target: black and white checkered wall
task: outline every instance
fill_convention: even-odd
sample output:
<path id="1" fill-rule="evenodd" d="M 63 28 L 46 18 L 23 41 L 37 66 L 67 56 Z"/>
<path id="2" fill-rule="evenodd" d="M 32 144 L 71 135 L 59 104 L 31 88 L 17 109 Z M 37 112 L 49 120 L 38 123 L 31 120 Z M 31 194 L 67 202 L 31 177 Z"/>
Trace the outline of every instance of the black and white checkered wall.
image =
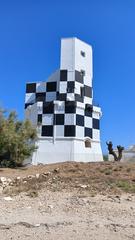
<path id="1" fill-rule="evenodd" d="M 34 113 L 37 114 L 37 125 L 41 125 L 41 136 L 48 137 L 53 137 L 55 134 L 55 137 L 75 137 L 82 138 L 87 137 L 94 138 L 98 138 L 99 132 L 99 115 L 94 114 L 92 103 L 92 88 L 84 84 L 83 79 L 83 74 L 77 71 L 73 72 L 70 72 L 66 70 L 61 70 L 60 73 L 59 81 L 55 81 L 55 76 L 53 81 L 49 82 L 31 83 L 26 84 L 26 93 L 25 104 L 26 112 L 29 107 L 30 106 L 35 104 L 37 107 L 37 112 Z"/>

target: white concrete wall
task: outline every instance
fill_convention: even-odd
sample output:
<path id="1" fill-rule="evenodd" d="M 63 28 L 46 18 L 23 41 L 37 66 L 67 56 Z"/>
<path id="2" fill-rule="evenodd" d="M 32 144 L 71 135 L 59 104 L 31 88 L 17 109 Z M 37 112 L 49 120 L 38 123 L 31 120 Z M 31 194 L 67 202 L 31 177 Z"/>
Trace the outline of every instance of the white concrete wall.
<path id="1" fill-rule="evenodd" d="M 60 65 L 60 69 L 68 69 L 70 71 L 74 71 L 75 67 L 75 63 L 74 52 L 75 48 L 74 47 L 74 40 L 75 42 L 74 38 L 63 38 L 61 41 L 61 50 Z"/>
<path id="2" fill-rule="evenodd" d="M 33 155 L 32 162 L 35 165 L 39 163 L 43 163 L 44 164 L 60 162 L 69 161 L 73 161 L 73 151 L 74 145 L 73 140 L 64 140 L 60 139 L 56 141 L 53 140 L 53 138 L 39 139 L 37 143 L 38 149 Z"/>
<path id="3" fill-rule="evenodd" d="M 84 80 L 84 84 L 88 86 L 92 86 L 93 71 L 92 54 L 92 48 L 91 46 L 76 38 L 75 38 L 74 42 L 75 46 L 74 56 L 75 58 L 75 62 L 74 69 L 79 71 L 84 70 L 85 72 Z M 84 58 L 81 54 L 81 51 L 83 51 L 85 54 Z"/>
<path id="4" fill-rule="evenodd" d="M 61 56 L 60 69 L 66 69 L 69 71 L 71 71 L 71 77 L 72 75 L 72 71 L 78 70 L 79 72 L 82 70 L 86 71 L 85 72 L 84 80 L 84 84 L 88 86 L 92 86 L 93 71 L 92 52 L 92 47 L 84 42 L 76 38 L 63 38 L 61 41 Z M 82 55 L 81 55 L 81 52 L 82 50 L 85 54 L 84 58 Z"/>
<path id="5" fill-rule="evenodd" d="M 38 115 L 37 103 L 34 104 L 29 106 L 28 106 L 26 110 L 25 111 L 25 119 L 26 119 L 30 120 L 33 126 L 36 127 L 37 127 L 37 113 Z"/>
<path id="6" fill-rule="evenodd" d="M 78 161 L 78 162 L 82 161 L 87 162 L 94 162 L 103 161 L 102 152 L 101 148 L 100 143 L 99 141 L 92 141 L 91 139 L 91 148 L 85 147 L 85 141 L 83 140 L 76 139 L 74 142 L 74 161 Z"/>
<path id="7" fill-rule="evenodd" d="M 72 138 L 67 139 L 57 138 L 57 140 L 52 138 L 40 138 L 37 143 L 38 148 L 36 152 L 33 154 L 32 161 L 33 164 L 36 165 L 39 163 L 43 163 L 43 164 L 60 162 L 71 161 L 76 161 L 81 162 L 79 161 L 90 162 L 94 162 L 103 161 L 101 148 L 100 146 L 100 142 L 96 142 L 92 141 L 91 144 L 91 148 L 87 148 L 86 149 L 84 140 Z"/>

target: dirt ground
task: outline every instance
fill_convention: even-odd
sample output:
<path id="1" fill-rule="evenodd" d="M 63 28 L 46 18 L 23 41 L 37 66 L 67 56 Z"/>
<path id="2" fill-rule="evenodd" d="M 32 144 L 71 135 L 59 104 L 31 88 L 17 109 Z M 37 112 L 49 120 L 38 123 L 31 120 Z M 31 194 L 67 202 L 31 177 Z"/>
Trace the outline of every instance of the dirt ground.
<path id="1" fill-rule="evenodd" d="M 71 163 L 56 164 L 18 169 L 0 169 L 0 177 L 12 178 L 13 180 L 17 177 L 25 179 L 25 184 L 20 182 L 5 190 L 0 192 L 0 239 L 5 240 L 11 239 L 14 240 L 32 240 L 56 240 L 105 240 L 113 240 L 130 239 L 135 240 L 135 164 L 115 163 Z M 36 174 L 44 174 L 46 177 L 40 177 L 35 180 L 26 177 Z"/>

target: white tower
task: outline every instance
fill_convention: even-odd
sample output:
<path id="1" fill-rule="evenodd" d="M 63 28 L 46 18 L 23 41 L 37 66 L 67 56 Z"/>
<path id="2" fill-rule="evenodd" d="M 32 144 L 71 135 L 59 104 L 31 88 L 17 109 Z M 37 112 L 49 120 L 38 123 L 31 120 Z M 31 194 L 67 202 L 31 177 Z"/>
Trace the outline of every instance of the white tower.
<path id="1" fill-rule="evenodd" d="M 101 110 L 99 107 L 93 106 L 93 99 L 92 80 L 93 76 L 92 57 L 92 50 L 91 46 L 76 38 L 68 38 L 66 39 L 62 39 L 61 44 L 61 49 L 60 70 L 56 71 L 46 82 L 28 83 L 26 87 L 26 99 L 25 103 L 26 113 L 26 118 L 30 119 L 33 124 L 38 130 L 38 139 L 37 143 L 38 147 L 37 151 L 32 155 L 32 164 L 43 163 L 47 163 L 69 161 L 83 161 L 88 162 L 103 161 L 100 143 L 100 135 L 99 122 L 101 114 Z"/>

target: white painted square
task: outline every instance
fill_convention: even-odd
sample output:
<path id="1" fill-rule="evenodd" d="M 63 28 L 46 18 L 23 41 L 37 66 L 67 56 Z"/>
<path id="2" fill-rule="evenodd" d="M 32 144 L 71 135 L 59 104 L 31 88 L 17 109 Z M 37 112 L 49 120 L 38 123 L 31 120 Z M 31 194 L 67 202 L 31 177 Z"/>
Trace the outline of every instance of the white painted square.
<path id="1" fill-rule="evenodd" d="M 56 114 L 64 114 L 65 110 L 65 102 L 63 101 L 56 101 L 55 104 L 55 111 L 54 109 L 55 113 Z"/>
<path id="2" fill-rule="evenodd" d="M 43 102 L 37 102 L 37 112 L 38 114 L 42 114 L 43 112 Z"/>
<path id="3" fill-rule="evenodd" d="M 99 112 L 93 112 L 93 114 L 92 114 L 94 119 L 99 119 Z"/>
<path id="4" fill-rule="evenodd" d="M 83 115 L 84 115 L 84 109 L 82 108 L 77 107 L 76 110 L 76 114 Z"/>
<path id="5" fill-rule="evenodd" d="M 92 87 L 92 79 L 89 75 L 85 75 L 84 78 L 84 84 L 88 86 Z"/>
<path id="6" fill-rule="evenodd" d="M 75 77 L 75 72 L 73 71 L 68 71 L 67 80 L 68 81 L 74 81 Z"/>
<path id="7" fill-rule="evenodd" d="M 43 114 L 42 117 L 42 125 L 53 125 L 53 114 Z"/>
<path id="8" fill-rule="evenodd" d="M 96 129 L 93 129 L 93 139 L 96 140 L 100 140 L 100 130 Z"/>
<path id="9" fill-rule="evenodd" d="M 75 96 L 74 93 L 67 93 L 67 100 L 70 101 L 74 101 L 75 100 Z"/>
<path id="10" fill-rule="evenodd" d="M 47 103 L 48 101 L 52 101 L 56 100 L 56 92 L 46 92 L 46 99 Z"/>
<path id="11" fill-rule="evenodd" d="M 75 93 L 81 95 L 81 87 L 83 87 L 83 84 L 79 83 L 80 82 L 75 82 Z"/>
<path id="12" fill-rule="evenodd" d="M 46 92 L 46 82 L 40 82 L 36 84 L 36 91 L 37 93 L 42 92 Z"/>
<path id="13" fill-rule="evenodd" d="M 60 93 L 66 93 L 67 91 L 67 82 L 65 81 L 66 82 L 63 81 L 61 82 L 60 83 Z"/>
<path id="14" fill-rule="evenodd" d="M 80 138 L 84 138 L 84 127 L 78 126 L 76 126 L 76 137 Z"/>
<path id="15" fill-rule="evenodd" d="M 65 114 L 65 125 L 76 125 L 76 121 L 75 114 L 70 114 L 72 113 L 68 114 Z"/>
<path id="16" fill-rule="evenodd" d="M 92 98 L 91 98 L 84 96 L 84 103 L 87 104 L 91 104 L 92 106 Z"/>
<path id="17" fill-rule="evenodd" d="M 35 101 L 35 93 L 27 93 L 25 96 L 25 103 L 34 103 Z"/>
<path id="18" fill-rule="evenodd" d="M 54 133 L 56 137 L 64 137 L 64 127 L 62 124 L 61 126 L 59 125 L 60 126 L 56 125 L 54 127 Z"/>
<path id="19" fill-rule="evenodd" d="M 85 116 L 84 118 L 85 124 L 84 122 L 85 126 L 85 127 L 90 128 L 92 128 L 92 118 L 87 116 Z"/>

